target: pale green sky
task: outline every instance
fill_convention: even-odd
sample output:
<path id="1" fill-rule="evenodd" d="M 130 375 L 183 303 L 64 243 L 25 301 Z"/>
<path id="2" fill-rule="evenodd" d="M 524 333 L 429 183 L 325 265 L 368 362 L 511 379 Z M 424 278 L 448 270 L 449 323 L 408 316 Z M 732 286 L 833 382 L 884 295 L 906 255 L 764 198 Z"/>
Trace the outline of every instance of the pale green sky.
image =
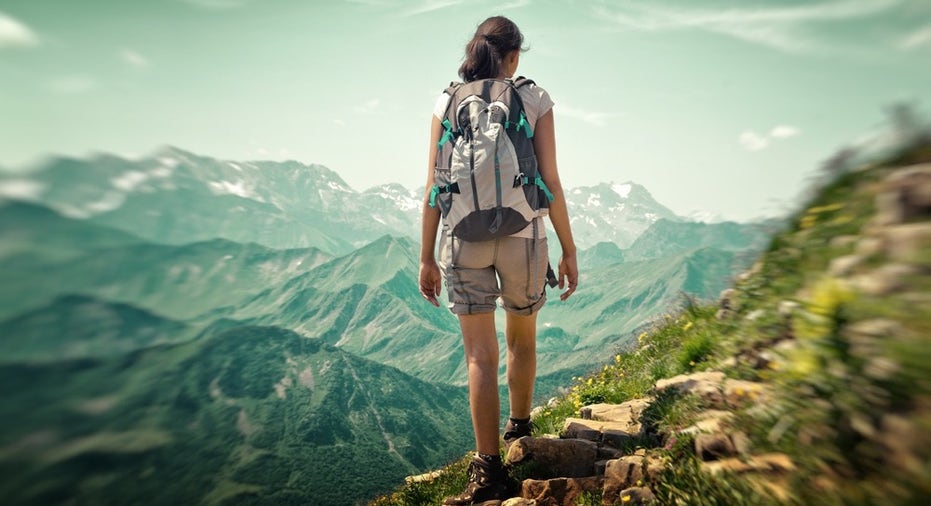
<path id="1" fill-rule="evenodd" d="M 348 0 L 344 1 L 270 0 L 0 0 L 0 167 L 26 169 L 52 153 L 83 156 L 98 151 L 141 157 L 168 143 L 201 154 L 232 160 L 290 159 L 323 164 L 339 172 L 356 190 L 391 181 L 413 188 L 424 184 L 430 113 L 437 94 L 455 77 L 464 46 L 479 21 L 492 14 L 508 15 L 521 27 L 531 51 L 523 55 L 519 71 L 547 89 L 555 100 L 559 166 L 566 187 L 632 180 L 646 186 L 660 202 L 683 214 L 699 208 L 731 219 L 747 219 L 783 211 L 821 160 L 881 124 L 885 105 L 902 100 L 915 101 L 926 114 L 931 104 L 931 0 L 636 0 L 618 1 Z"/>

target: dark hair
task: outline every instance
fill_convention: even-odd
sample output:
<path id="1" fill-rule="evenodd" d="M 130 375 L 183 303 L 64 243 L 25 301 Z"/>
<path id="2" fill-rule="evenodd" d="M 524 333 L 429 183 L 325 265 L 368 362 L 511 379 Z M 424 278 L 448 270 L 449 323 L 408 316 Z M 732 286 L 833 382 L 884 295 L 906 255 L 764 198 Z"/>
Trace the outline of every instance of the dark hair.
<path id="1" fill-rule="evenodd" d="M 516 50 L 522 50 L 523 36 L 514 22 L 504 16 L 495 16 L 487 19 L 479 25 L 473 37 L 466 46 L 465 53 L 465 60 L 459 68 L 459 75 L 465 82 L 498 77 L 503 59 L 510 52 Z"/>

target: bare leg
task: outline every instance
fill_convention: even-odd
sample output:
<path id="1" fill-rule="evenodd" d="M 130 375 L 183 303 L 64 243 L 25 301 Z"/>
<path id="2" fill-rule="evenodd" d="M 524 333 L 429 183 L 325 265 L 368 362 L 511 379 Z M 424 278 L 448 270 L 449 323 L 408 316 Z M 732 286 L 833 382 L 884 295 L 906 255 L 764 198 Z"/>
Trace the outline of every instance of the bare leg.
<path id="1" fill-rule="evenodd" d="M 507 374 L 510 404 L 510 417 L 520 419 L 529 418 L 530 414 L 536 370 L 536 327 L 537 313 L 529 315 L 519 315 L 508 312 L 506 316 L 506 327 L 505 332 L 508 349 L 507 358 Z"/>
<path id="2" fill-rule="evenodd" d="M 499 455 L 499 433 L 500 403 L 498 391 L 498 377 L 499 351 L 493 312 L 473 315 L 460 315 L 459 320 L 463 336 L 466 361 L 468 370 L 470 406 L 477 451 L 489 455 Z"/>

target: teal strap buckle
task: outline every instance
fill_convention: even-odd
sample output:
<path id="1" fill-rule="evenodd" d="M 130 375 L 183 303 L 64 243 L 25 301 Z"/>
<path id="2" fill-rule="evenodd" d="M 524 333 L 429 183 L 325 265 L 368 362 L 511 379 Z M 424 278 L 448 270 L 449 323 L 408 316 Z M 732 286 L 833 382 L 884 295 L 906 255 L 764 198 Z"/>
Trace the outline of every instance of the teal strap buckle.
<path id="1" fill-rule="evenodd" d="M 543 191 L 548 201 L 552 202 L 555 197 L 550 191 L 541 177 L 535 177 L 534 183 L 539 189 Z"/>
<path id="2" fill-rule="evenodd" d="M 438 143 L 438 149 L 442 148 L 445 143 L 451 141 L 454 136 L 451 129 L 451 125 L 448 119 L 443 119 L 442 125 L 445 130 L 441 138 Z"/>

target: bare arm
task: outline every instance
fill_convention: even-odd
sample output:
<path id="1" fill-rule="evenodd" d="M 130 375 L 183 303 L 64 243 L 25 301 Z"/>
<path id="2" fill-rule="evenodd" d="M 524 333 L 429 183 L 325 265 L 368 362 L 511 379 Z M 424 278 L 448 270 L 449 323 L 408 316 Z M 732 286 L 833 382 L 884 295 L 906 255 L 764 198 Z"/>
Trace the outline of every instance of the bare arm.
<path id="1" fill-rule="evenodd" d="M 441 290 L 441 277 L 435 257 L 436 241 L 437 232 L 440 220 L 440 213 L 438 209 L 429 206 L 429 196 L 434 183 L 434 168 L 436 163 L 437 147 L 442 129 L 440 122 L 436 117 L 432 115 L 430 142 L 425 193 L 422 205 L 422 219 L 421 242 L 419 277 L 419 287 L 421 295 L 434 306 L 439 306 L 438 297 Z"/>
<path id="2" fill-rule="evenodd" d="M 554 117 L 551 109 L 537 120 L 534 132 L 534 147 L 540 172 L 544 182 L 554 196 L 554 200 L 549 205 L 549 216 L 560 243 L 562 254 L 558 267 L 559 288 L 564 288 L 568 283 L 568 289 L 560 296 L 561 300 L 566 300 L 576 289 L 578 282 L 578 270 L 576 256 L 576 250 L 570 224 L 566 202 L 557 167 L 556 156 Z"/>

